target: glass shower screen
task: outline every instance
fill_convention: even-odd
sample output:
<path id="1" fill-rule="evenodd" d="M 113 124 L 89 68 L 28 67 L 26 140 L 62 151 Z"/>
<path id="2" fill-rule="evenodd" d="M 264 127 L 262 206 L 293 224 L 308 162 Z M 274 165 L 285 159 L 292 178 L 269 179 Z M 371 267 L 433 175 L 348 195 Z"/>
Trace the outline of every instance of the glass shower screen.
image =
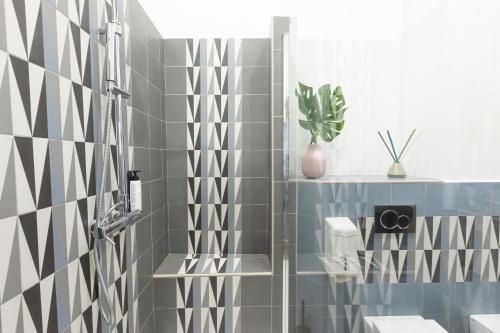
<path id="1" fill-rule="evenodd" d="M 289 332 L 372 332 L 385 330 L 381 317 L 394 327 L 398 325 L 435 328 L 450 332 L 470 332 L 485 314 L 500 314 L 499 250 L 500 236 L 500 163 L 498 151 L 500 133 L 495 125 L 500 123 L 500 24 L 495 13 L 500 12 L 500 4 L 487 1 L 472 11 L 467 1 L 447 2 L 405 2 L 383 1 L 366 22 L 367 16 L 357 11 L 347 23 L 341 12 L 329 13 L 329 20 L 302 17 L 290 20 L 289 35 L 283 40 L 284 131 L 285 186 L 284 239 L 288 245 L 288 254 L 285 258 L 285 304 L 289 305 L 284 325 Z M 399 163 L 404 172 L 388 174 L 393 163 Z M 311 168 L 321 175 L 311 177 Z"/>

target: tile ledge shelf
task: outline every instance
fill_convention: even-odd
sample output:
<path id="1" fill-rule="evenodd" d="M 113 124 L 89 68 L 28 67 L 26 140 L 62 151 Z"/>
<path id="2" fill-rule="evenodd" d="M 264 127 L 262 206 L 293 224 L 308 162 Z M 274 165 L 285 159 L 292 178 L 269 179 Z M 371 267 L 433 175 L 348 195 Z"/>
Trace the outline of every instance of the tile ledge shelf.
<path id="1" fill-rule="evenodd" d="M 194 277 L 227 276 L 265 276 L 272 275 L 271 266 L 267 255 L 259 254 L 235 254 L 222 256 L 215 254 L 203 254 L 199 255 L 187 254 L 169 254 L 154 273 L 152 278 L 171 278 Z"/>
<path id="2" fill-rule="evenodd" d="M 441 183 L 446 181 L 440 179 L 420 177 L 414 176 L 408 176 L 404 178 L 391 178 L 387 176 L 383 175 L 342 175 L 340 176 L 327 176 L 317 179 L 312 179 L 306 178 L 302 176 L 298 177 L 291 177 L 289 181 L 292 182 L 317 183 Z"/>

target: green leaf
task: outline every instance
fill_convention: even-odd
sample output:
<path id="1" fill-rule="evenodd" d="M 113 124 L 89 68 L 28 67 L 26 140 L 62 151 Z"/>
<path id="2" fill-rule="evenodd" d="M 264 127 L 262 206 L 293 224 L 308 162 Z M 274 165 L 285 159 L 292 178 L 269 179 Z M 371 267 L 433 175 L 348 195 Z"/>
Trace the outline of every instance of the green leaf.
<path id="1" fill-rule="evenodd" d="M 331 89 L 330 84 L 325 84 L 319 88 L 318 93 L 320 101 L 321 113 L 323 113 L 325 116 L 331 114 L 332 110 L 331 105 L 331 98 L 330 100 L 331 93 Z"/>
<path id="2" fill-rule="evenodd" d="M 298 105 L 300 112 L 306 116 L 308 119 L 311 111 L 311 110 L 308 109 L 304 100 L 303 96 L 301 95 L 296 91 L 296 94 L 298 98 Z"/>
<path id="3" fill-rule="evenodd" d="M 348 109 L 345 105 L 345 99 L 342 90 L 340 86 L 336 86 L 332 92 L 330 84 L 324 84 L 319 88 L 317 93 L 314 92 L 313 88 L 298 81 L 298 87 L 295 91 L 298 101 L 298 106 L 300 111 L 306 118 L 306 120 L 299 120 L 300 126 L 310 132 L 311 136 L 311 143 L 316 143 L 318 135 L 324 142 L 331 142 L 340 134 L 344 127 L 344 114 Z"/>
<path id="4" fill-rule="evenodd" d="M 316 131 L 316 129 L 313 122 L 303 120 L 299 120 L 299 123 L 301 127 L 307 130 L 312 131 Z"/>
<path id="5" fill-rule="evenodd" d="M 315 94 L 314 97 L 314 103 L 315 111 L 313 117 L 310 117 L 314 119 L 312 120 L 318 123 L 322 122 L 322 117 L 323 115 L 321 111 L 322 110 L 321 103 L 321 102 L 317 94 Z"/>
<path id="6" fill-rule="evenodd" d="M 298 99 L 298 104 L 300 112 L 305 115 L 308 120 L 312 120 L 311 117 L 314 113 L 315 110 L 314 105 L 314 97 L 313 88 L 303 84 L 299 82 L 299 89 L 295 91 L 295 93 Z"/>
<path id="7" fill-rule="evenodd" d="M 323 124 L 321 134 L 322 141 L 329 142 L 333 141 L 334 137 L 334 135 L 330 129 L 329 125 Z"/>

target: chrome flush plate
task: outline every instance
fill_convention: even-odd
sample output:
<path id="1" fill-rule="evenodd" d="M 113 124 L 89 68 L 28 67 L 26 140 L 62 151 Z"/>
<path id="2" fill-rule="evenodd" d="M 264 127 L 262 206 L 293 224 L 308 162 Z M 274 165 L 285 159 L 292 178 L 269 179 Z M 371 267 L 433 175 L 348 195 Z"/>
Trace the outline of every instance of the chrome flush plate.
<path id="1" fill-rule="evenodd" d="M 416 217 L 416 205 L 389 205 L 387 206 L 375 206 L 375 233 L 415 233 Z"/>

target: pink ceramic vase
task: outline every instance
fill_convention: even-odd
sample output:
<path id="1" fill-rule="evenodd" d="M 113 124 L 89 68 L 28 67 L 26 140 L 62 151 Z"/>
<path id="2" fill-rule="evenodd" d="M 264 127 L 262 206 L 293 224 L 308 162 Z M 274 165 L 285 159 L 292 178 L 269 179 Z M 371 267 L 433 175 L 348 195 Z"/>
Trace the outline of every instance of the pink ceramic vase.
<path id="1" fill-rule="evenodd" d="M 307 149 L 303 157 L 302 162 L 302 171 L 304 176 L 308 178 L 317 178 L 321 177 L 326 173 L 327 165 L 327 160 L 326 155 L 321 145 L 317 144 L 309 144 Z"/>

